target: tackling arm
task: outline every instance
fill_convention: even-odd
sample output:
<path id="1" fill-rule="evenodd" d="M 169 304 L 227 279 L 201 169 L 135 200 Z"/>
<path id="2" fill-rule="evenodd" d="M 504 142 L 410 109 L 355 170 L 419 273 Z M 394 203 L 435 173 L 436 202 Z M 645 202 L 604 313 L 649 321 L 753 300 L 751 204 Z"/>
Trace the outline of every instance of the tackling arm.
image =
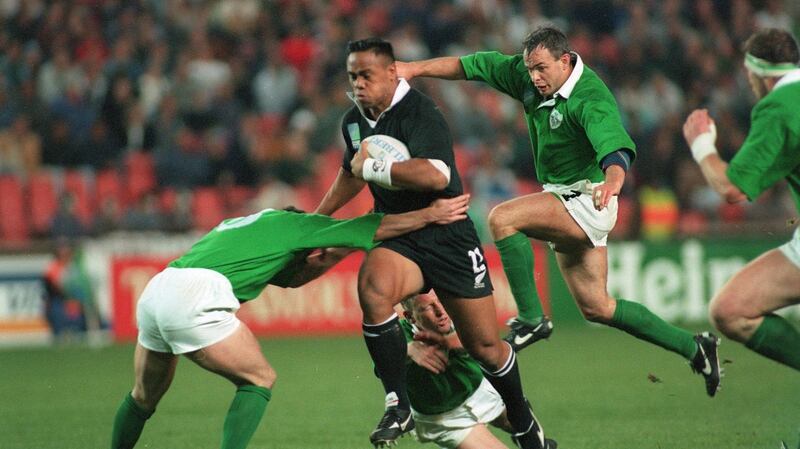
<path id="1" fill-rule="evenodd" d="M 467 78 L 459 57 L 441 57 L 439 58 L 409 62 L 396 62 L 398 77 L 404 78 L 408 80 L 418 76 L 438 78 L 452 80 L 463 80 Z"/>
<path id="2" fill-rule="evenodd" d="M 466 212 L 468 208 L 469 194 L 456 197 L 436 200 L 429 207 L 401 214 L 388 214 L 384 216 L 374 236 L 375 241 L 387 240 L 422 228 L 430 224 L 447 224 L 462 220 L 467 218 Z"/>

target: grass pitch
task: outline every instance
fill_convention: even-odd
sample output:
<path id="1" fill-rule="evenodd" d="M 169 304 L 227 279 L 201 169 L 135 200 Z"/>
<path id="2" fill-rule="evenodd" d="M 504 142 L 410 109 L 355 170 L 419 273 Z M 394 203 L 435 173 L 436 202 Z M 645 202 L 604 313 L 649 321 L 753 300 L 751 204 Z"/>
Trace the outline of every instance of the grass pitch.
<path id="1" fill-rule="evenodd" d="M 797 447 L 800 424 L 800 374 L 762 358 L 727 340 L 721 347 L 721 358 L 728 360 L 723 389 L 714 400 L 705 396 L 703 381 L 677 356 L 611 329 L 587 326 L 557 327 L 550 341 L 537 343 L 519 355 L 525 388 L 545 429 L 565 449 L 778 449 L 784 440 L 790 449 Z M 113 414 L 132 383 L 132 344 L 96 349 L 69 347 L 46 349 L 7 350 L 0 352 L 0 449 L 83 449 L 108 447 Z M 249 449 L 302 449 L 371 448 L 367 436 L 381 415 L 383 395 L 360 337 L 337 338 L 275 339 L 263 341 L 264 352 L 278 372 L 278 381 L 265 417 Z M 182 358 L 174 383 L 153 418 L 149 421 L 136 448 L 219 448 L 223 418 L 234 390 L 226 381 L 202 370 Z M 400 441 L 399 449 L 428 447 L 406 437 Z M 500 438 L 512 447 L 507 435 Z"/>

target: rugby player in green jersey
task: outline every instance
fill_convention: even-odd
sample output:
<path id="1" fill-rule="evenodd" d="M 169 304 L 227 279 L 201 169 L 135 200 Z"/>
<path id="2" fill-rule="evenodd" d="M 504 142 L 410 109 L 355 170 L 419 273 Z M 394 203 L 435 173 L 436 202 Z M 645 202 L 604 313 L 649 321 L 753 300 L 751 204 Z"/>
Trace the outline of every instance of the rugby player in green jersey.
<path id="1" fill-rule="evenodd" d="M 800 212 L 800 116 L 797 111 L 800 100 L 800 55 L 797 42 L 789 31 L 775 29 L 765 29 L 757 32 L 746 41 L 744 63 L 750 85 L 758 101 L 751 114 L 751 126 L 744 144 L 728 164 L 720 158 L 715 147 L 716 128 L 706 109 L 693 111 L 686 120 L 683 129 L 684 136 L 708 183 L 729 203 L 755 199 L 764 191 L 782 179 L 786 178 L 797 208 Z M 800 332 L 775 311 L 800 302 L 800 231 L 796 230 L 789 242 L 758 257 L 733 276 L 716 294 L 710 305 L 710 320 L 722 333 L 758 353 L 800 371 Z"/>
<path id="2" fill-rule="evenodd" d="M 446 57 L 408 63 L 398 63 L 398 73 L 408 79 L 418 76 L 482 81 L 522 103 L 529 131 L 538 180 L 544 184 L 544 191 L 513 199 L 494 207 L 488 220 L 520 315 L 510 322 L 511 332 L 506 338 L 518 350 L 551 334 L 553 324 L 543 315 L 533 276 L 533 255 L 529 238 L 550 242 L 562 274 L 584 317 L 591 321 L 611 326 L 685 357 L 695 371 L 704 375 L 707 393 L 713 397 L 719 387 L 718 338 L 708 333 L 693 335 L 664 321 L 638 302 L 612 298 L 607 291 L 607 236 L 616 222 L 617 200 L 626 172 L 635 156 L 635 146 L 623 127 L 615 99 L 598 75 L 583 63 L 579 55 L 571 51 L 565 35 L 555 28 L 545 27 L 533 31 L 524 41 L 522 54 L 506 55 L 496 52 L 481 52 L 461 57 Z"/>
<path id="3" fill-rule="evenodd" d="M 268 209 L 248 216 L 225 220 L 193 245 L 191 249 L 150 280 L 137 302 L 138 341 L 134 357 L 134 389 L 125 397 L 116 414 L 112 432 L 112 449 L 133 448 L 146 422 L 169 387 L 174 375 L 179 355 L 183 354 L 198 365 L 231 381 L 237 389 L 223 426 L 222 449 L 245 448 L 256 429 L 271 397 L 271 388 L 277 376 L 263 355 L 256 339 L 246 325 L 235 316 L 241 302 L 252 300 L 269 284 L 287 287 L 296 287 L 318 277 L 348 253 L 344 248 L 372 249 L 378 241 L 396 237 L 434 223 L 444 225 L 466 219 L 468 195 L 436 200 L 428 207 L 402 214 L 370 214 L 348 220 L 337 220 L 326 216 Z M 327 249 L 319 253 L 308 254 L 315 248 Z"/>
<path id="4" fill-rule="evenodd" d="M 447 225 L 431 225 L 409 234 L 385 241 L 368 253 L 359 272 L 358 289 L 360 304 L 364 315 L 363 332 L 366 345 L 384 388 L 386 397 L 384 414 L 369 438 L 376 447 L 391 444 L 414 427 L 406 386 L 406 342 L 393 306 L 410 296 L 433 288 L 455 323 L 463 345 L 484 371 L 487 379 L 502 397 L 515 433 L 512 437 L 522 449 L 554 449 L 555 441 L 547 440 L 523 393 L 515 352 L 499 336 L 490 278 L 474 224 L 468 219 Z M 397 213 L 419 209 L 434 199 L 459 196 L 463 191 L 452 148 L 452 140 L 447 123 L 433 101 L 397 76 L 392 45 L 379 39 L 365 39 L 348 44 L 347 70 L 352 88 L 351 98 L 355 104 L 343 117 L 342 132 L 346 147 L 337 177 L 317 209 L 317 213 L 332 214 L 368 185 L 375 200 L 375 211 Z M 404 161 L 376 161 L 368 157 L 365 138 L 377 134 L 390 135 L 407 145 L 411 158 Z"/>
<path id="5" fill-rule="evenodd" d="M 505 407 L 501 397 L 484 377 L 477 362 L 466 353 L 456 333 L 451 320 L 435 293 L 431 292 L 406 299 L 402 303 L 406 320 L 400 321 L 408 343 L 407 379 L 409 396 L 416 425 L 415 431 L 419 442 L 432 442 L 445 449 L 508 449 L 505 445 L 490 432 L 485 424 L 491 424 L 513 434 L 505 413 Z"/>

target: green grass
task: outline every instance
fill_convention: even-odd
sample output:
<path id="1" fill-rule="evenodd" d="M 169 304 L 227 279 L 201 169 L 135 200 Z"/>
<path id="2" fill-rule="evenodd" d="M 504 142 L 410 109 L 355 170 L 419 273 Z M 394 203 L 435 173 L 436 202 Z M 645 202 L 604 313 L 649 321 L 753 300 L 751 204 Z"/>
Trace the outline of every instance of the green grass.
<path id="1" fill-rule="evenodd" d="M 738 344 L 726 341 L 720 349 L 728 373 L 723 390 L 714 400 L 705 396 L 701 378 L 693 374 L 679 357 L 609 329 L 585 326 L 557 328 L 552 340 L 539 343 L 519 355 L 525 388 L 545 429 L 565 449 L 736 449 L 778 449 L 784 439 L 790 448 L 797 447 L 800 420 L 800 374 L 751 353 Z M 0 449 L 68 449 L 107 448 L 112 418 L 121 399 L 132 385 L 132 345 L 94 349 L 72 347 L 48 349 L 9 350 L 0 352 Z M 279 339 L 263 341 L 264 352 L 280 375 L 263 422 L 249 448 L 294 449 L 370 448 L 366 437 L 382 413 L 382 394 L 378 381 L 371 375 L 371 365 L 361 339 L 355 337 L 322 339 Z M 183 359 L 172 387 L 147 425 L 137 448 L 219 448 L 222 422 L 234 389 L 224 380 L 205 372 Z M 429 447 L 405 437 L 398 448 Z M 651 373 L 662 381 L 655 383 L 647 379 Z"/>

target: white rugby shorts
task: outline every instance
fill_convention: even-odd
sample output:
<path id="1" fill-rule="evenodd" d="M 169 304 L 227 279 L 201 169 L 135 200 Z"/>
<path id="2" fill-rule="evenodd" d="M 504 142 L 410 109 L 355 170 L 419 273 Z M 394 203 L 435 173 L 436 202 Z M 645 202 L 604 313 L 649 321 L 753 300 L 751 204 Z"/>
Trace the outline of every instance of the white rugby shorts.
<path id="1" fill-rule="evenodd" d="M 561 201 L 569 213 L 589 238 L 595 247 L 607 246 L 607 236 L 613 228 L 617 220 L 618 204 L 618 196 L 613 196 L 606 207 L 600 211 L 595 210 L 592 194 L 594 187 L 603 183 L 592 183 L 588 180 L 584 180 L 571 185 L 551 184 L 544 184 L 543 190 L 555 194 Z"/>
<path id="2" fill-rule="evenodd" d="M 442 448 L 449 449 L 455 448 L 465 440 L 474 426 L 478 424 L 486 424 L 497 418 L 505 410 L 505 406 L 500 396 L 487 380 L 483 379 L 479 387 L 464 403 L 452 410 L 439 415 L 427 415 L 419 413 L 412 408 L 412 415 L 416 424 L 415 431 L 417 439 L 421 442 L 433 442 Z"/>
<path id="3" fill-rule="evenodd" d="M 138 342 L 144 347 L 153 351 L 180 354 L 195 351 L 218 342 L 230 335 L 238 328 L 240 322 L 235 314 L 241 305 L 234 295 L 230 281 L 221 274 L 211 270 L 199 268 L 176 268 L 168 267 L 150 280 L 140 297 L 137 307 Z"/>
<path id="4" fill-rule="evenodd" d="M 794 265 L 800 268 L 800 228 L 797 228 L 793 234 L 792 238 L 786 243 L 782 245 L 778 248 Z"/>

